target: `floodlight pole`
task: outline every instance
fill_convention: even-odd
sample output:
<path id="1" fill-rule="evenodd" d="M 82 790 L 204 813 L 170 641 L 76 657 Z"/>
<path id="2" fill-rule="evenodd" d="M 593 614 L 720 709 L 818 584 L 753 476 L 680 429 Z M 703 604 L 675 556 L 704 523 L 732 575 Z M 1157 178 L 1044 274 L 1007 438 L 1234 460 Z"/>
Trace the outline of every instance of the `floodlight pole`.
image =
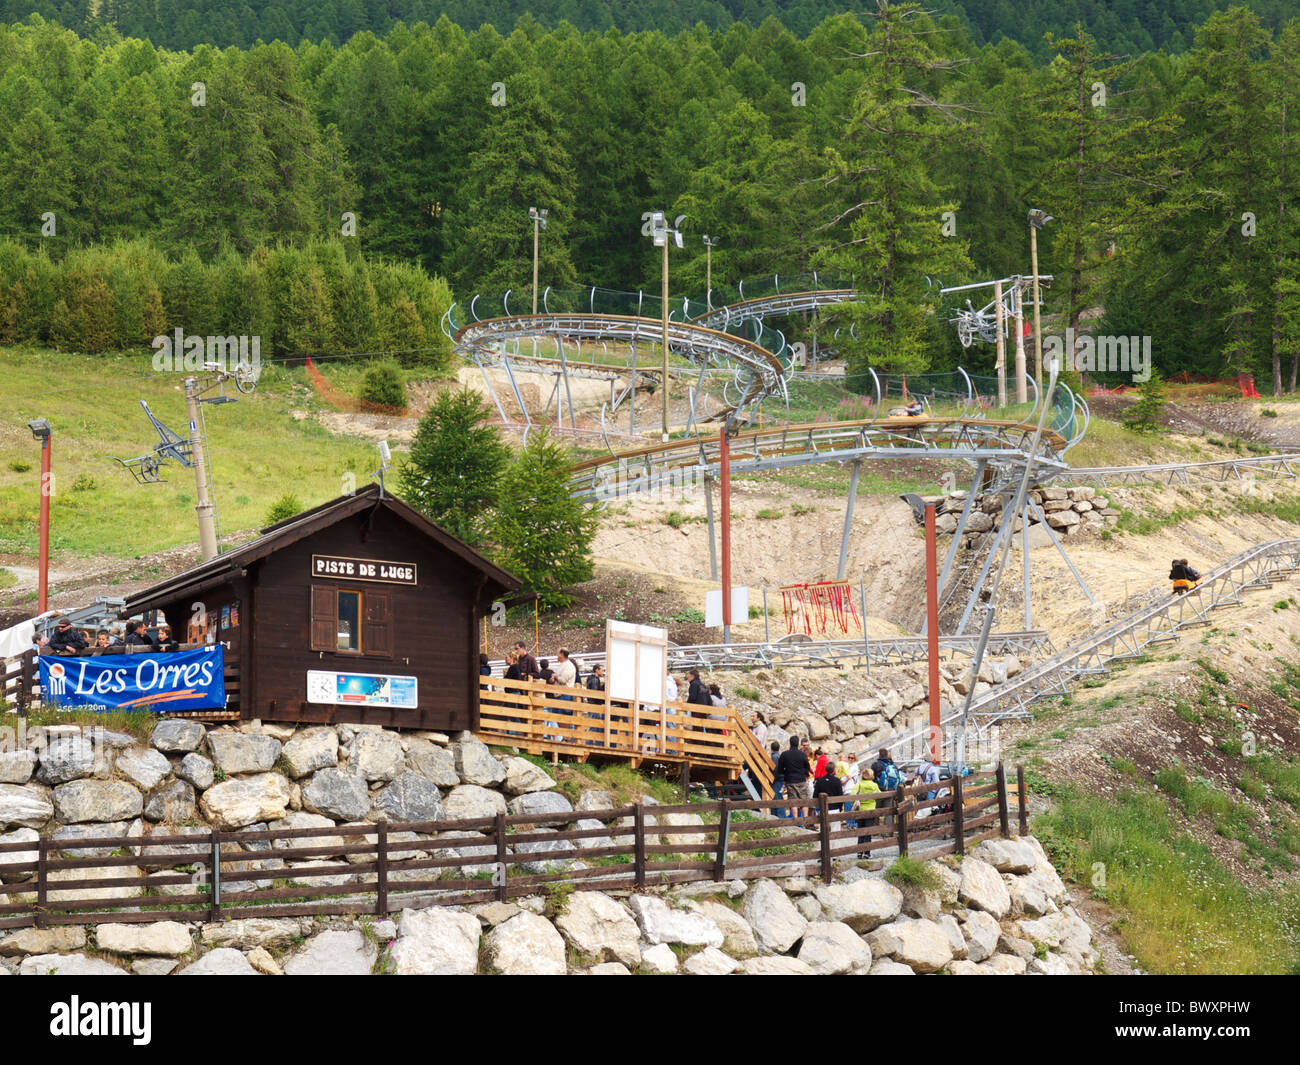
<path id="1" fill-rule="evenodd" d="M 540 218 L 534 213 L 533 222 L 533 261 L 532 284 L 532 315 L 536 317 L 538 300 L 538 284 L 539 268 L 538 264 L 539 248 L 539 230 Z"/>
<path id="2" fill-rule="evenodd" d="M 1007 400 L 1006 377 L 1006 351 L 1004 331 L 1005 327 L 1005 316 L 1004 312 L 1002 282 L 999 280 L 994 282 L 994 298 L 996 310 L 996 356 L 998 404 L 998 408 L 1005 408 Z"/>
<path id="3" fill-rule="evenodd" d="M 1033 275 L 1034 310 L 1035 378 L 1041 394 L 1042 382 L 1042 352 L 1041 319 L 1038 259 L 1036 234 L 1037 230 L 1052 220 L 1051 216 L 1038 209 L 1030 209 L 1029 216 L 1031 243 L 1031 263 Z"/>
<path id="4" fill-rule="evenodd" d="M 52 493 L 51 466 L 51 452 L 52 432 L 47 420 L 41 419 L 28 424 L 34 436 L 41 444 L 40 510 L 39 525 L 39 553 L 38 614 L 44 614 L 48 607 L 49 537 L 50 525 L 50 497 Z"/>
<path id="5" fill-rule="evenodd" d="M 1027 403 L 1026 362 L 1026 355 L 1024 346 L 1023 283 L 1020 278 L 1016 276 L 1014 283 L 1015 363 L 1016 397 L 1017 404 Z"/>
<path id="6" fill-rule="evenodd" d="M 730 488 L 730 464 L 729 439 L 734 423 L 729 415 L 720 432 L 720 465 L 721 555 L 723 644 L 729 644 L 732 619 L 731 611 Z"/>
<path id="7" fill-rule="evenodd" d="M 937 759 L 939 755 L 941 726 L 940 716 L 939 641 L 938 610 L 937 552 L 937 504 L 927 501 L 925 509 L 926 563 L 927 591 L 927 651 L 929 666 L 930 753 Z"/>
<path id="8" fill-rule="evenodd" d="M 669 310 L 668 304 L 669 292 L 669 256 L 667 232 L 663 242 L 661 299 L 662 321 L 662 438 L 665 443 L 669 438 Z M 665 215 L 665 228 L 668 223 Z"/>
<path id="9" fill-rule="evenodd" d="M 201 389 L 198 377 L 185 377 L 184 384 L 193 465 L 196 479 L 196 512 L 198 520 L 201 557 L 204 562 L 216 557 L 218 553 L 214 519 L 214 509 L 208 495 L 207 472 L 203 437 L 199 427 L 200 416 L 198 404 Z"/>

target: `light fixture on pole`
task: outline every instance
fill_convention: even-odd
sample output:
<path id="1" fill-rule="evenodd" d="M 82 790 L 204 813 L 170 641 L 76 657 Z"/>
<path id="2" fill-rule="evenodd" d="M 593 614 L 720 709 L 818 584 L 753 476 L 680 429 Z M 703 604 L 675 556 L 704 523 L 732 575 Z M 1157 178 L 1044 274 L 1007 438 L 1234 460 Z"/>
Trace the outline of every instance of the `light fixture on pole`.
<path id="1" fill-rule="evenodd" d="M 1041 391 L 1042 379 L 1042 356 L 1041 315 L 1039 291 L 1039 277 L 1037 251 L 1037 232 L 1054 218 L 1041 209 L 1030 209 L 1028 213 L 1031 239 L 1031 264 L 1033 275 L 1034 311 L 1035 379 Z"/>
<path id="2" fill-rule="evenodd" d="M 50 497 L 52 493 L 51 466 L 51 451 L 52 429 L 47 419 L 33 419 L 27 423 L 35 439 L 41 443 L 41 458 L 39 540 L 38 615 L 46 612 L 48 605 L 49 534 L 50 528 Z"/>
<path id="3" fill-rule="evenodd" d="M 662 326 L 662 441 L 667 442 L 669 438 L 669 312 L 668 304 L 669 278 L 668 236 L 672 236 L 678 249 L 684 246 L 680 227 L 686 215 L 678 215 L 672 227 L 668 226 L 666 212 L 656 211 L 651 213 L 650 225 L 654 246 L 662 248 L 662 275 L 661 298 Z"/>
<path id="4" fill-rule="evenodd" d="M 717 246 L 719 239 L 716 235 L 712 236 L 704 234 L 702 238 L 706 248 L 706 293 L 711 293 L 712 289 L 711 280 L 711 252 L 713 247 Z"/>
<path id="5" fill-rule="evenodd" d="M 532 285 L 532 315 L 537 315 L 538 291 L 539 229 L 545 229 L 547 224 L 548 209 L 539 209 L 534 206 L 529 206 L 529 217 L 533 222 L 533 262 Z"/>
<path id="6" fill-rule="evenodd" d="M 927 598 L 927 655 L 929 663 L 930 754 L 938 759 L 941 745 L 938 615 L 936 502 L 926 500 L 912 492 L 899 497 L 912 508 L 917 523 L 925 525 Z"/>

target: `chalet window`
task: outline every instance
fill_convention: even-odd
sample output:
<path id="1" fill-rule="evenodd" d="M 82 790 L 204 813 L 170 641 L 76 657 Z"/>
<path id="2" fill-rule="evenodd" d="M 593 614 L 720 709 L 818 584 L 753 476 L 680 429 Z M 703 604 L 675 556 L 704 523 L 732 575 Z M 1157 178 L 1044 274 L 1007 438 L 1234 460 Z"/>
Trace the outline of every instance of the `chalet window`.
<path id="1" fill-rule="evenodd" d="M 311 650 L 318 651 L 391 657 L 393 653 L 391 595 L 387 590 L 369 590 L 343 589 L 333 586 L 313 585 L 311 592 Z"/>

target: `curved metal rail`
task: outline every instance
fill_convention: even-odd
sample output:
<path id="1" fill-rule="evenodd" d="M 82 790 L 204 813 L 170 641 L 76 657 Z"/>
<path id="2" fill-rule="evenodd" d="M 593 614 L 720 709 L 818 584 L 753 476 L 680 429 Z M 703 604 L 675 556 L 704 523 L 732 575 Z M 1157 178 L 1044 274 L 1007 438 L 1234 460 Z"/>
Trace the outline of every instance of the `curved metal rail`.
<path id="1" fill-rule="evenodd" d="M 1248 481 L 1258 473 L 1279 477 L 1296 477 L 1300 471 L 1300 454 L 1287 453 L 1198 462 L 1109 467 L 1073 467 L 1059 475 L 1060 481 L 1101 485 L 1122 484 L 1190 485 L 1197 482 Z"/>
<path id="2" fill-rule="evenodd" d="M 1208 614 L 1217 607 L 1241 603 L 1241 592 L 1256 586 L 1266 586 L 1279 577 L 1300 568 L 1300 538 L 1271 541 L 1242 552 L 1212 569 L 1192 591 L 1180 596 L 1169 595 L 1109 625 L 1077 645 L 976 696 L 971 703 L 969 724 L 978 735 L 1004 719 L 1030 717 L 1029 704 L 1045 696 L 1067 694 L 1071 683 L 1080 676 L 1107 672 L 1109 662 L 1141 655 L 1145 646 L 1178 638 L 1181 627 L 1208 622 Z M 921 725 L 897 734 L 882 743 L 898 758 L 922 755 L 929 745 L 929 725 Z M 957 728 L 963 716 L 962 708 L 954 708 L 940 719 L 942 749 L 949 757 L 954 753 Z"/>

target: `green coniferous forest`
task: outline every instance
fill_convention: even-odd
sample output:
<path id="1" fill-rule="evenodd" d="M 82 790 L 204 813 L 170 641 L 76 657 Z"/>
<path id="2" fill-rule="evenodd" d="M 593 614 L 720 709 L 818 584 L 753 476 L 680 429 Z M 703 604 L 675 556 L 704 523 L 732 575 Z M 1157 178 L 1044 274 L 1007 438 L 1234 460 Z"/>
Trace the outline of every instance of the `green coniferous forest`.
<path id="1" fill-rule="evenodd" d="M 659 207 L 687 215 L 685 250 L 674 252 L 673 291 L 704 290 L 704 232 L 721 237 L 713 255 L 713 283 L 817 269 L 855 277 L 856 363 L 904 367 L 992 364 L 991 347 L 958 348 L 935 296 L 936 286 L 1029 272 L 1026 209 L 1039 206 L 1055 218 L 1040 234 L 1040 271 L 1054 275 L 1046 309 L 1064 326 L 1102 308 L 1097 332 L 1150 335 L 1163 374 L 1255 372 L 1261 388 L 1294 389 L 1300 326 L 1300 255 L 1291 189 L 1300 123 L 1300 26 L 1290 2 L 1215 10 L 1216 4 L 938 4 L 934 12 L 873 1 L 862 15 L 834 14 L 831 3 L 610 4 L 573 0 L 524 5 L 362 2 L 185 6 L 185 0 L 103 0 L 92 19 L 83 5 L 1 3 L 0 57 L 0 342 L 35 341 L 94 351 L 140 345 L 182 313 L 191 332 L 265 332 L 275 352 L 388 349 L 448 357 L 437 323 L 451 300 L 531 285 L 531 204 L 551 210 L 541 245 L 542 285 L 658 289 L 658 255 L 641 231 L 643 212 Z"/>

